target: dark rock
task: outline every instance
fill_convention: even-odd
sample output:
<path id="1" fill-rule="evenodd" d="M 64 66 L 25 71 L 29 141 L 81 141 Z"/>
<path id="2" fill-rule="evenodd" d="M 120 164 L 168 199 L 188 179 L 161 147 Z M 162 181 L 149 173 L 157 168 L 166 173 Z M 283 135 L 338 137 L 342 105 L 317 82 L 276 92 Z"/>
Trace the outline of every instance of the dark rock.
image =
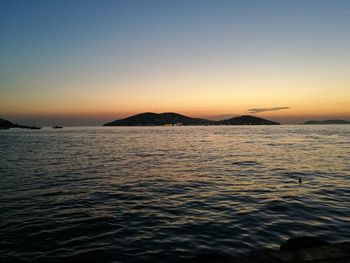
<path id="1" fill-rule="evenodd" d="M 323 240 L 316 237 L 313 237 L 306 236 L 302 237 L 293 237 L 289 239 L 284 243 L 280 246 L 280 251 L 293 251 L 302 249 L 311 248 L 329 245 L 329 243 Z"/>
<path id="2" fill-rule="evenodd" d="M 206 254 L 198 255 L 184 262 L 195 263 L 251 263 L 305 263 L 309 262 L 318 263 L 350 263 L 350 242 L 346 242 L 335 244 L 330 244 L 318 238 L 312 237 L 296 237 L 290 239 L 281 245 L 280 251 L 271 249 L 262 250 L 246 256 L 237 257 L 225 254 Z"/>

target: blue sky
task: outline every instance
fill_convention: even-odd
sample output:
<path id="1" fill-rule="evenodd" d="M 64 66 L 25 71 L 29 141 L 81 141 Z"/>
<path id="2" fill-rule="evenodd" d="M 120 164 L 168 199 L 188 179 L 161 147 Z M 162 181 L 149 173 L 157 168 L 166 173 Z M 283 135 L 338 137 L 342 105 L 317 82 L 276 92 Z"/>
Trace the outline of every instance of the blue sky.
<path id="1" fill-rule="evenodd" d="M 200 116 L 227 114 L 241 114 L 250 108 L 290 107 L 290 109 L 268 117 L 294 120 L 312 117 L 350 117 L 349 73 L 350 63 L 350 1 L 342 1 L 48 1 L 1 1 L 0 16 L 0 93 L 0 111 L 4 116 L 12 119 L 25 120 L 59 118 L 62 123 L 73 117 L 77 123 L 88 115 L 94 116 L 88 124 L 96 124 L 103 120 L 144 111 L 175 111 Z"/>

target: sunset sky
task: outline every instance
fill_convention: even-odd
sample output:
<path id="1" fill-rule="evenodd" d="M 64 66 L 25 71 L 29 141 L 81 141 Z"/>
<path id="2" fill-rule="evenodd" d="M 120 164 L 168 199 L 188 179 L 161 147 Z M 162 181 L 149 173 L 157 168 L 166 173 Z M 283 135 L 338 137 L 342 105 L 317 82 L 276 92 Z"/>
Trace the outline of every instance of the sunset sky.
<path id="1" fill-rule="evenodd" d="M 226 1 L 222 0 L 124 1 L 58 1 L 0 0 L 0 117 L 17 122 L 42 125 L 96 125 L 143 111 L 162 112 L 175 112 L 198 117 L 210 117 L 249 114 L 249 109 L 259 109 L 254 115 L 287 123 L 299 122 L 309 119 L 350 118 L 350 1 L 280 1 Z M 277 107 L 285 108 L 277 110 L 270 109 Z M 270 111 L 258 111 L 266 108 Z"/>

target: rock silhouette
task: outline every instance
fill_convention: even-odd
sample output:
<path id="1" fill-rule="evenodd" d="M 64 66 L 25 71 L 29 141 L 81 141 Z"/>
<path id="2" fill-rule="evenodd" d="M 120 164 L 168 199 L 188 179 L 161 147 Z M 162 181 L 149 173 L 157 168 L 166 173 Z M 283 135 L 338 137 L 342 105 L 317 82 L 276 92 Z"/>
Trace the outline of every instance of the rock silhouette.
<path id="1" fill-rule="evenodd" d="M 350 262 L 350 242 L 346 242 L 334 244 L 330 244 L 318 238 L 305 236 L 303 237 L 297 237 L 291 238 L 281 245 L 280 250 L 269 249 L 265 249 L 251 255 L 236 257 L 234 256 L 218 254 L 198 255 L 185 262 L 191 263 L 212 263 L 217 262 L 224 263 L 305 263 L 309 262 L 320 263 L 341 263 Z"/>
<path id="2" fill-rule="evenodd" d="M 302 249 L 317 247 L 329 245 L 329 243 L 323 240 L 316 237 L 304 236 L 302 237 L 293 237 L 289 239 L 284 243 L 280 245 L 280 251 L 292 251 Z"/>

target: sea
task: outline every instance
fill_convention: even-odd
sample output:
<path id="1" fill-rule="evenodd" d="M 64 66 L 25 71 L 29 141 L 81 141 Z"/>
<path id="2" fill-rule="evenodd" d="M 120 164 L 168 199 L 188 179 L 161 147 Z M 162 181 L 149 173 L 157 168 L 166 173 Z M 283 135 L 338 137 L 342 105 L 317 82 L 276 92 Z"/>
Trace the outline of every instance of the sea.
<path id="1" fill-rule="evenodd" d="M 241 256 L 263 249 L 277 249 L 281 243 L 293 236 L 316 236 L 329 242 L 350 241 L 350 125 L 283 125 L 279 126 L 214 126 L 158 127 L 65 127 L 61 129 L 44 128 L 40 130 L 12 129 L 0 131 L 0 262 L 183 262 L 196 256 L 216 254 Z"/>

